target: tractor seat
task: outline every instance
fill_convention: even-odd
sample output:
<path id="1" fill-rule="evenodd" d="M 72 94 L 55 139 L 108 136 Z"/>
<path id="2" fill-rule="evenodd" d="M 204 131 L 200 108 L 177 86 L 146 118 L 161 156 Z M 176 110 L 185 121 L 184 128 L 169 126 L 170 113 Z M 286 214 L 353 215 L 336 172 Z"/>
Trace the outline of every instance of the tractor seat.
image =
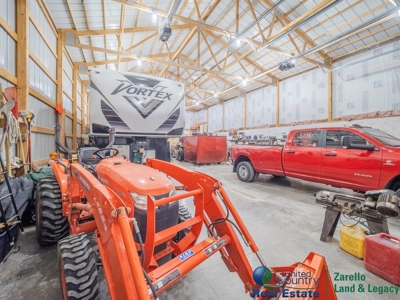
<path id="1" fill-rule="evenodd" d="M 78 150 L 78 162 L 83 165 L 91 163 L 91 164 L 95 166 L 98 162 L 98 159 L 93 157 L 92 156 L 95 151 L 99 150 L 99 148 L 95 147 L 83 147 Z"/>

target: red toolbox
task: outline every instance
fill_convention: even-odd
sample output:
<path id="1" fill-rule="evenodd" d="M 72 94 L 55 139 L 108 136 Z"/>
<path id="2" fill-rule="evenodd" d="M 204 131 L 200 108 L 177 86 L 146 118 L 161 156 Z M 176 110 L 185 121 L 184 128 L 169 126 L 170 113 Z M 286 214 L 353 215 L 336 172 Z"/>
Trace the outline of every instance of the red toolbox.
<path id="1" fill-rule="evenodd" d="M 201 164 L 220 163 L 226 161 L 227 151 L 227 142 L 225 136 L 186 136 L 183 138 L 184 154 L 184 160 L 190 162 L 197 164 Z"/>
<path id="2" fill-rule="evenodd" d="M 395 285 L 400 285 L 400 239 L 384 233 L 368 236 L 365 238 L 365 242 L 364 265 L 367 270 L 379 276 Z"/>

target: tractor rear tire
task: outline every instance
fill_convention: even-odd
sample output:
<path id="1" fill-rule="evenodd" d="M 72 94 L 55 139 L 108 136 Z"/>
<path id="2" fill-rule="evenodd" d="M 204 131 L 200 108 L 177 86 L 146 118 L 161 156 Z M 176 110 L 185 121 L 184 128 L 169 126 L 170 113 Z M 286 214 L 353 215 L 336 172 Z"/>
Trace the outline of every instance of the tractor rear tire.
<path id="1" fill-rule="evenodd" d="M 76 235 L 72 235 L 59 241 L 58 246 L 58 257 L 60 277 L 60 282 L 64 300 L 86 300 L 99 299 L 99 286 L 98 273 L 96 261 L 96 255 L 91 245 L 91 241 L 85 233 L 81 233 Z"/>
<path id="2" fill-rule="evenodd" d="M 55 243 L 69 234 L 69 227 L 68 218 L 64 217 L 62 211 L 62 203 L 60 187 L 55 177 L 47 177 L 39 180 L 36 189 L 36 235 L 38 242 L 42 245 L 46 245 Z"/>
<path id="3" fill-rule="evenodd" d="M 254 169 L 252 165 L 249 161 L 241 161 L 237 166 L 237 170 L 236 168 L 237 175 L 240 180 L 245 182 L 249 182 L 253 181 L 254 177 L 255 177 L 255 173 Z"/>
<path id="4" fill-rule="evenodd" d="M 179 205 L 179 211 L 178 224 L 182 223 L 192 218 L 192 217 L 188 209 L 185 205 Z M 186 236 L 190 229 L 191 228 L 186 228 L 178 232 L 174 239 L 175 242 L 179 242 L 181 240 Z"/>

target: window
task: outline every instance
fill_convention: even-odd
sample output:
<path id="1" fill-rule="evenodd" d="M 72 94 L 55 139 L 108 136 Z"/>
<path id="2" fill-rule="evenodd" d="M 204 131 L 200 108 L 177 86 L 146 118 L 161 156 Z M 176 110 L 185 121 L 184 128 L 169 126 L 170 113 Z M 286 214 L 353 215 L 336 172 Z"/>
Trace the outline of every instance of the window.
<path id="1" fill-rule="evenodd" d="M 368 143 L 365 139 L 352 132 L 344 130 L 329 130 L 327 131 L 326 140 L 326 147 L 329 148 L 341 148 L 341 145 L 342 137 L 346 136 L 350 136 L 351 138 L 351 144 L 367 145 Z"/>
<path id="2" fill-rule="evenodd" d="M 379 130 L 370 128 L 363 128 L 359 130 L 369 135 L 381 142 L 385 145 L 389 146 L 398 147 L 400 146 L 400 140 L 397 138 L 383 132 Z"/>
<path id="3" fill-rule="evenodd" d="M 292 145 L 294 146 L 305 147 L 317 147 L 318 145 L 319 140 L 320 132 L 319 130 L 311 130 L 309 131 L 303 131 L 296 133 L 295 137 L 294 137 Z"/>

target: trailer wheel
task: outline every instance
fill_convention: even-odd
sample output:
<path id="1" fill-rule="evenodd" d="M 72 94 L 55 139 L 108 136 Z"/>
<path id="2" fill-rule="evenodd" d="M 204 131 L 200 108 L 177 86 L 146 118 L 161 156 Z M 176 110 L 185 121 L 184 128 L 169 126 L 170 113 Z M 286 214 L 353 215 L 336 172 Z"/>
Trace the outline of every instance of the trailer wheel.
<path id="1" fill-rule="evenodd" d="M 182 149 L 179 149 L 177 156 L 177 160 L 179 161 L 183 161 L 184 157 L 184 153 Z"/>
<path id="2" fill-rule="evenodd" d="M 98 274 L 96 262 L 96 255 L 92 248 L 89 237 L 84 233 L 76 235 L 72 235 L 59 241 L 58 246 L 58 258 L 60 277 L 60 283 L 62 288 L 63 300 L 86 300 L 99 299 L 99 289 Z"/>
<path id="3" fill-rule="evenodd" d="M 192 217 L 188 209 L 185 205 L 179 205 L 179 213 L 178 224 L 182 223 L 186 221 Z M 186 236 L 190 229 L 190 227 L 182 230 L 177 233 L 173 240 L 176 242 L 178 242 L 184 238 Z"/>
<path id="4" fill-rule="evenodd" d="M 250 182 L 254 179 L 255 173 L 254 169 L 250 162 L 248 161 L 241 161 L 237 166 L 237 175 L 240 180 L 246 182 Z"/>
<path id="5" fill-rule="evenodd" d="M 56 242 L 69 234 L 69 227 L 68 218 L 64 217 L 62 213 L 62 204 L 60 188 L 56 178 L 54 177 L 47 177 L 39 180 L 36 189 L 36 201 L 35 205 L 36 219 L 36 235 L 38 242 L 42 245 L 52 244 Z"/>

